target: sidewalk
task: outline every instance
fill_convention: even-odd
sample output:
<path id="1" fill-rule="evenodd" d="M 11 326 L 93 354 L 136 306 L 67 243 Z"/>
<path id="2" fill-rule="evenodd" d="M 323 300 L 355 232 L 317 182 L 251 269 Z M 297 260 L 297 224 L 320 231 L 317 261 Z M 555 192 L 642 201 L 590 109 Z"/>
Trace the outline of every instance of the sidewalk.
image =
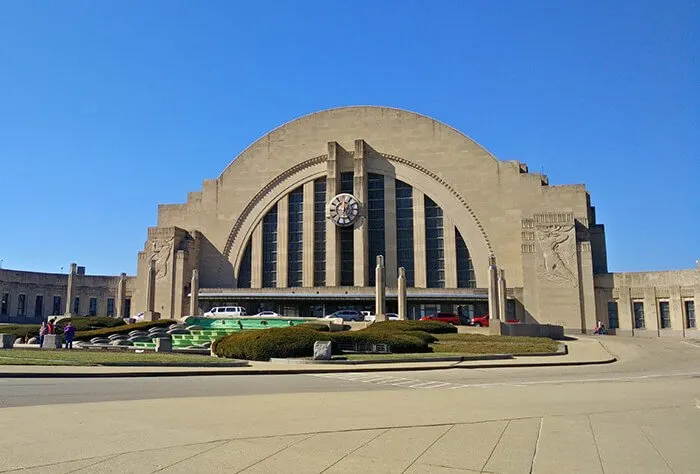
<path id="1" fill-rule="evenodd" d="M 91 378 L 201 376 L 228 375 L 271 375 L 348 372 L 382 372 L 405 371 L 438 370 L 456 368 L 474 369 L 516 367 L 569 366 L 604 364 L 615 362 L 616 358 L 603 347 L 597 339 L 582 337 L 575 341 L 567 341 L 568 354 L 556 356 L 516 356 L 511 359 L 465 361 L 392 363 L 353 365 L 304 364 L 302 365 L 278 364 L 267 362 L 249 362 L 245 367 L 135 367 L 53 366 L 14 366 L 6 365 L 0 366 L 0 378 Z"/>

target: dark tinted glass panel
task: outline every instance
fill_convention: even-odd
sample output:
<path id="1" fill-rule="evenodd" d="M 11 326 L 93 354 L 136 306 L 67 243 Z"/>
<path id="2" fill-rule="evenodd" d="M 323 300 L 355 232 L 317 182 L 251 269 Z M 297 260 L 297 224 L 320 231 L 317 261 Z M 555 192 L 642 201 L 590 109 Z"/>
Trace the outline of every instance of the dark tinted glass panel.
<path id="1" fill-rule="evenodd" d="M 669 302 L 660 302 L 659 305 L 660 316 L 661 328 L 671 328 L 671 324 L 670 311 Z"/>
<path id="2" fill-rule="evenodd" d="M 645 328 L 644 310 L 644 306 L 642 302 L 633 302 L 633 311 L 635 323 L 635 329 L 641 329 Z"/>
<path id="3" fill-rule="evenodd" d="M 352 194 L 354 191 L 354 182 L 353 184 L 354 176 L 354 172 L 344 172 L 340 174 L 340 193 L 347 193 Z"/>
<path id="4" fill-rule="evenodd" d="M 59 296 L 54 296 L 53 298 L 53 302 L 52 315 L 59 315 L 60 313 L 61 301 L 61 297 Z"/>
<path id="5" fill-rule="evenodd" d="M 368 228 L 368 266 L 369 286 L 375 285 L 375 274 L 376 260 L 378 255 L 385 255 L 385 250 L 384 199 L 385 195 L 384 186 L 384 176 L 378 174 L 368 173 L 368 181 L 367 224 Z"/>
<path id="6" fill-rule="evenodd" d="M 472 261 L 470 255 L 467 245 L 458 229 L 455 229 L 456 241 L 457 274 L 457 280 L 458 288 L 476 288 L 476 279 Z"/>
<path id="7" fill-rule="evenodd" d="M 95 316 L 97 313 L 97 298 L 90 298 L 89 303 L 89 316 Z"/>
<path id="8" fill-rule="evenodd" d="M 340 267 L 341 273 L 341 286 L 354 286 L 354 231 L 352 227 L 339 228 L 341 251 Z"/>
<path id="9" fill-rule="evenodd" d="M 619 327 L 619 323 L 618 310 L 617 302 L 611 300 L 608 304 L 608 323 L 610 329 L 615 329 Z"/>
<path id="10" fill-rule="evenodd" d="M 685 307 L 686 320 L 688 328 L 696 328 L 696 321 L 695 308 L 694 301 L 685 301 L 684 305 Z"/>
<path id="11" fill-rule="evenodd" d="M 426 238 L 426 279 L 428 288 L 442 288 L 445 284 L 444 259 L 443 215 L 442 209 L 433 201 L 429 197 L 425 196 L 425 216 Z"/>
<path id="12" fill-rule="evenodd" d="M 41 295 L 37 295 L 35 301 L 34 316 L 37 317 L 42 317 L 43 315 L 43 296 Z"/>
<path id="13" fill-rule="evenodd" d="M 326 220 L 325 216 L 326 200 L 326 179 L 322 178 L 314 181 L 314 286 L 325 286 L 326 282 L 326 273 L 325 269 L 326 263 Z"/>
<path id="14" fill-rule="evenodd" d="M 114 298 L 108 298 L 107 301 L 107 316 L 114 316 L 114 304 L 115 302 Z"/>
<path id="15" fill-rule="evenodd" d="M 407 287 L 414 287 L 414 249 L 413 226 L 413 196 L 412 187 L 402 181 L 396 180 L 396 216 L 397 238 L 397 259 L 398 267 L 405 267 Z"/>
<path id="16" fill-rule="evenodd" d="M 278 218 L 277 205 L 267 213 L 263 219 L 263 265 L 262 286 L 266 288 L 272 287 L 276 287 L 277 281 L 276 275 L 277 259 L 277 229 Z"/>
<path id="17" fill-rule="evenodd" d="M 75 296 L 73 306 L 73 311 L 75 314 L 79 314 L 80 302 L 80 298 Z"/>
<path id="18" fill-rule="evenodd" d="M 239 269 L 239 273 L 238 280 L 237 284 L 239 288 L 250 288 L 252 275 L 251 271 L 252 259 L 251 242 L 249 241 L 244 251 Z"/>
<path id="19" fill-rule="evenodd" d="M 303 253 L 303 188 L 301 186 L 289 194 L 288 203 L 288 287 L 298 287 L 302 285 Z"/>
<path id="20" fill-rule="evenodd" d="M 20 294 L 18 298 L 18 304 L 17 315 L 19 316 L 23 316 L 25 315 L 26 307 L 26 295 L 22 294 Z"/>
<path id="21" fill-rule="evenodd" d="M 9 314 L 10 294 L 8 293 L 3 293 L 2 296 L 2 301 L 0 301 L 0 314 L 5 315 Z"/>

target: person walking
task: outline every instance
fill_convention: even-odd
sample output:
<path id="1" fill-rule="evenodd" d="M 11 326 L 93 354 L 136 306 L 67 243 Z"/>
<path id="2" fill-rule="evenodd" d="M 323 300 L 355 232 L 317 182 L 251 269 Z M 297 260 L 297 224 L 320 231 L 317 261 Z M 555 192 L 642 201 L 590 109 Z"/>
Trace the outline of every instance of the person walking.
<path id="1" fill-rule="evenodd" d="M 54 326 L 51 320 L 50 322 L 50 319 L 47 325 L 47 334 L 54 334 Z"/>
<path id="2" fill-rule="evenodd" d="M 65 338 L 65 348 L 67 349 L 71 349 L 73 348 L 72 344 L 75 333 L 75 328 L 70 321 L 63 330 L 63 331 Z"/>
<path id="3" fill-rule="evenodd" d="M 39 344 L 40 348 L 43 348 L 44 338 L 48 331 L 48 329 L 45 321 L 42 321 L 42 323 L 39 330 Z"/>

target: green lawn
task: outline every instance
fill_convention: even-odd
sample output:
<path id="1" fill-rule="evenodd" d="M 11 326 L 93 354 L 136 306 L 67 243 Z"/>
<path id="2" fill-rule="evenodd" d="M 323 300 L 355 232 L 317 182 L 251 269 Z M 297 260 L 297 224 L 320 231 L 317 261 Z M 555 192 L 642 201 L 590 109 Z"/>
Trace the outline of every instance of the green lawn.
<path id="1" fill-rule="evenodd" d="M 149 352 L 141 353 L 83 350 L 78 349 L 70 350 L 43 350 L 7 349 L 0 351 L 0 365 L 77 365 L 84 366 L 132 364 L 136 366 L 144 364 L 154 364 L 168 366 L 199 364 L 205 366 L 216 366 L 229 364 L 233 361 L 204 355 L 169 353 L 155 353 Z"/>
<path id="2" fill-rule="evenodd" d="M 430 344 L 433 352 L 427 353 L 383 354 L 353 354 L 346 356 L 350 360 L 393 359 L 424 358 L 471 355 L 498 354 L 511 354 L 515 355 L 531 353 L 550 353 L 558 351 L 559 343 L 547 338 L 540 338 L 505 336 L 493 336 L 473 334 L 434 334 L 440 341 Z"/>

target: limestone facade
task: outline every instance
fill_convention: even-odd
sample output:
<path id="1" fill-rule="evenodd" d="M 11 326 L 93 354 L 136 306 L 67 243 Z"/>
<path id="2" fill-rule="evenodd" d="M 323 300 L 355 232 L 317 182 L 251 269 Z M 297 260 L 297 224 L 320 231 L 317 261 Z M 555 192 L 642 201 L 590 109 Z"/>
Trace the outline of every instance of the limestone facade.
<path id="1" fill-rule="evenodd" d="M 595 209 L 584 184 L 550 186 L 547 176 L 529 172 L 526 163 L 501 161 L 462 133 L 433 119 L 404 110 L 365 106 L 334 109 L 305 116 L 279 127 L 252 144 L 228 165 L 217 179 L 204 180 L 201 189 L 188 194 L 185 203 L 159 205 L 157 225 L 148 229 L 145 245 L 138 255 L 137 276 L 122 280 L 134 314 L 149 309 L 164 318 L 177 318 L 218 305 L 243 305 L 253 312 L 262 308 L 294 315 L 346 307 L 373 307 L 376 256 L 384 255 L 388 312 L 396 312 L 398 267 L 406 268 L 406 316 L 410 318 L 441 308 L 467 303 L 480 312 L 488 312 L 489 264 L 494 263 L 507 277 L 506 301 L 494 302 L 507 319 L 563 325 L 569 332 L 591 332 L 597 321 L 608 322 L 608 302 L 617 302 L 620 334 L 690 335 L 684 308 L 698 300 L 698 270 L 636 274 L 608 274 L 604 226 L 596 221 Z M 632 328 L 634 304 L 640 298 L 646 303 L 646 329 Z M 672 322 L 669 331 L 650 321 L 653 310 Z M 357 218 L 336 219 L 357 202 Z M 349 205 L 339 197 L 346 193 L 352 197 Z M 193 285 L 198 297 L 191 301 Z M 77 281 L 76 291 L 85 291 Z"/>

